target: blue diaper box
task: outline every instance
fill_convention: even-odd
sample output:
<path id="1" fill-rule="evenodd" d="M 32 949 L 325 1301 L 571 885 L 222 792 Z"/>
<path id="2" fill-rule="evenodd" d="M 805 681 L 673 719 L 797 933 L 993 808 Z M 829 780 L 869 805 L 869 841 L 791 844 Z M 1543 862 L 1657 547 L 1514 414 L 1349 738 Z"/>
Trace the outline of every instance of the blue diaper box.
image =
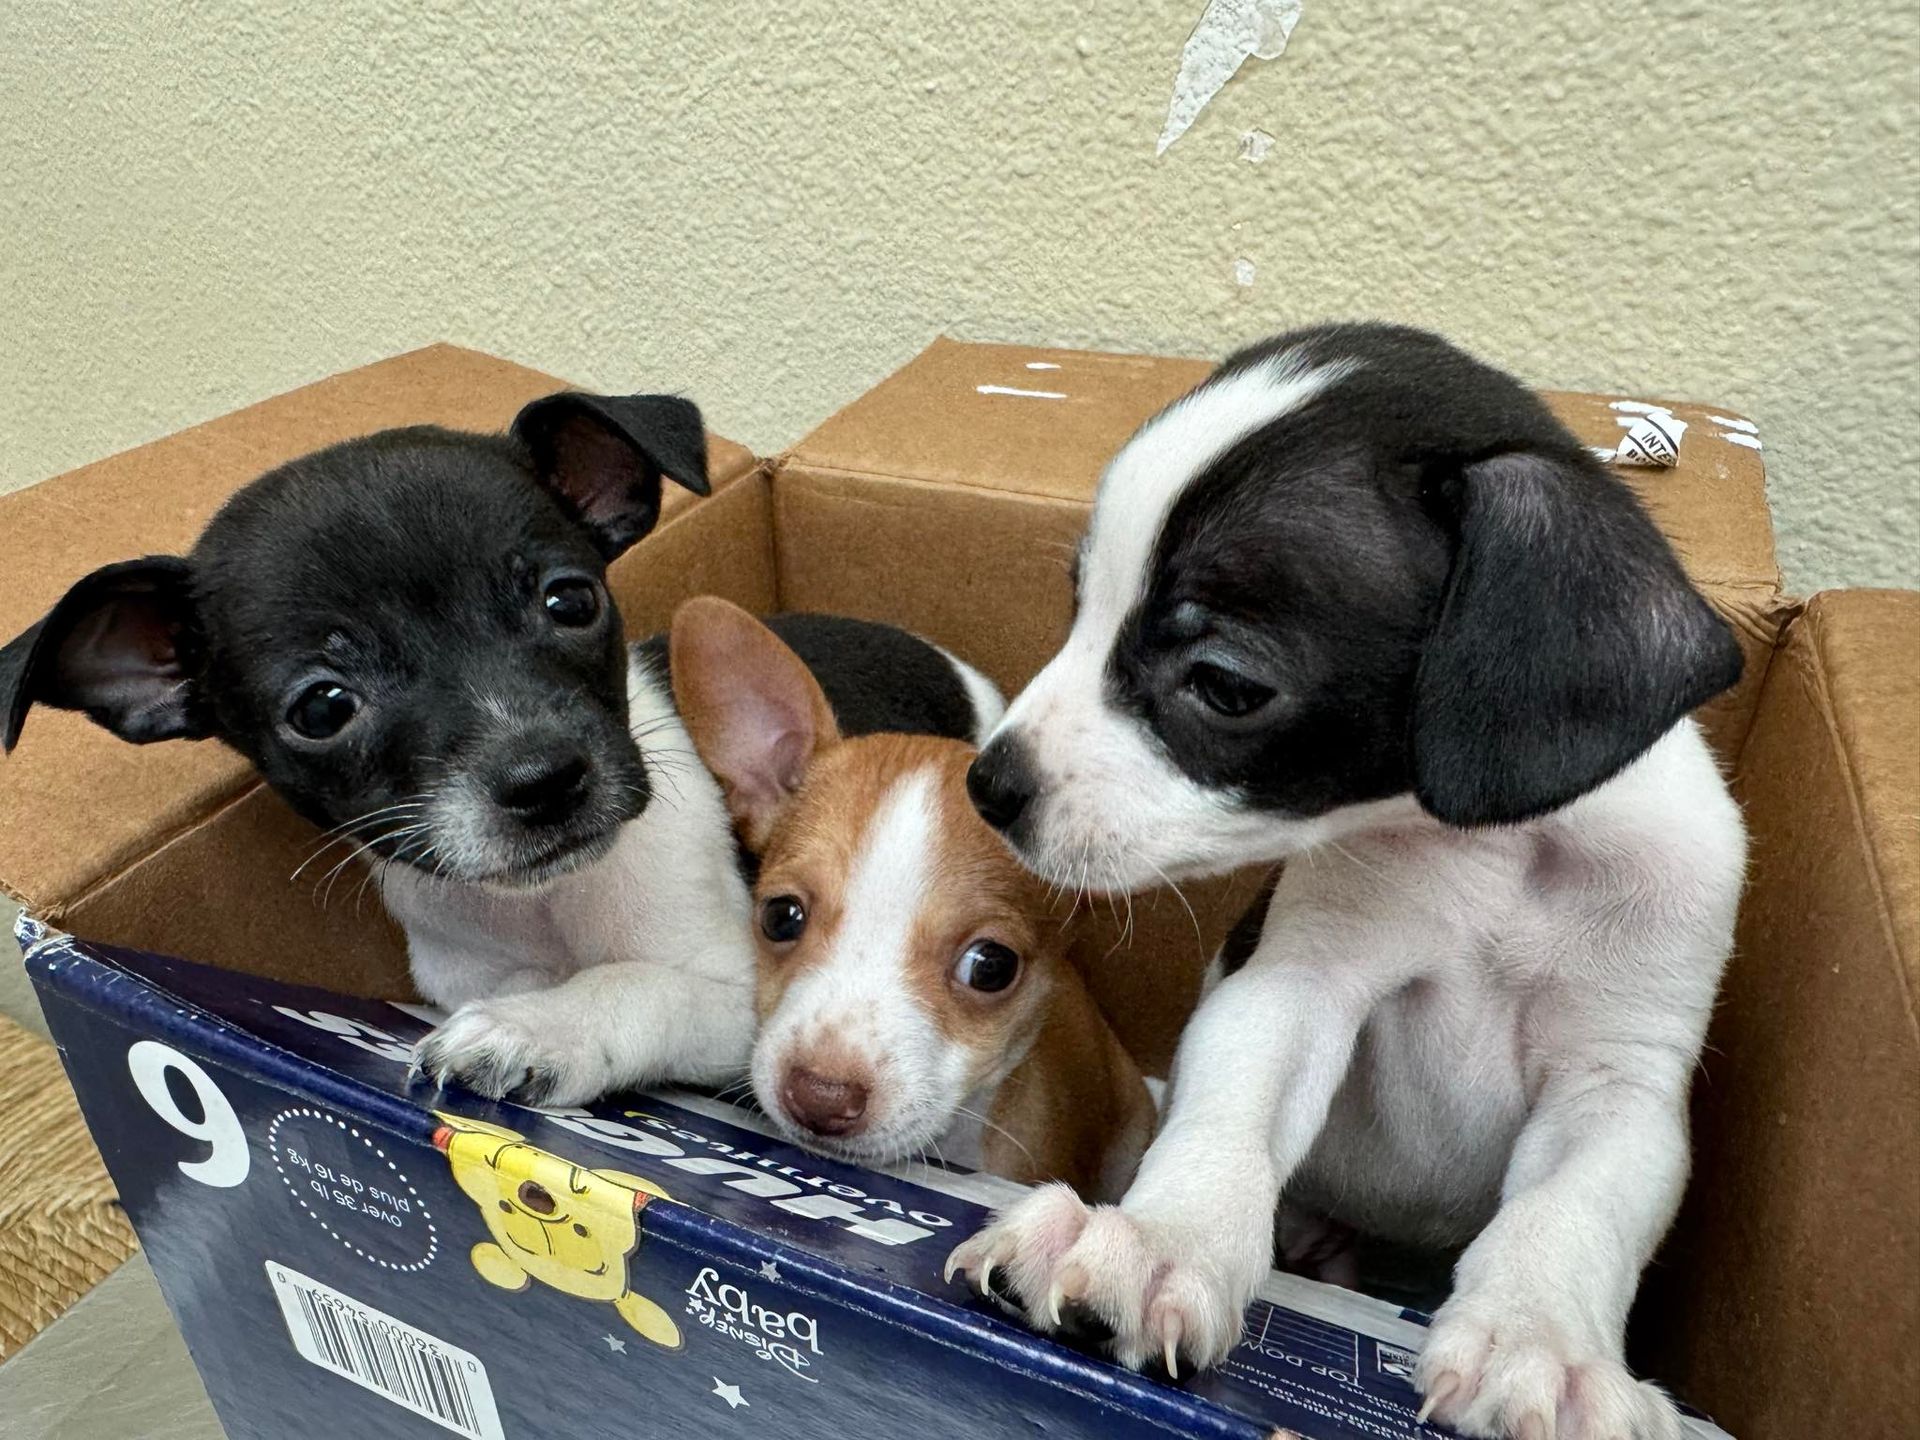
<path id="1" fill-rule="evenodd" d="M 23 920 L 27 963 L 83 1110 L 224 1426 L 233 1440 L 278 1440 L 297 1434 L 531 1440 L 585 1434 L 811 1440 L 1004 1436 L 1379 1440 L 1442 1434 L 1417 1422 L 1409 1373 L 1423 1318 L 1344 1291 L 1276 1275 L 1253 1306 L 1244 1340 L 1219 1370 L 1174 1385 L 1128 1373 L 1090 1354 L 1042 1339 L 941 1271 L 947 1252 L 1016 1189 L 991 1177 L 919 1166 L 881 1173 L 827 1161 L 775 1138 L 757 1116 L 698 1095 L 648 1093 L 565 1111 L 497 1103 L 407 1080 L 406 1052 L 430 1022 L 415 1010 L 84 943 Z"/>

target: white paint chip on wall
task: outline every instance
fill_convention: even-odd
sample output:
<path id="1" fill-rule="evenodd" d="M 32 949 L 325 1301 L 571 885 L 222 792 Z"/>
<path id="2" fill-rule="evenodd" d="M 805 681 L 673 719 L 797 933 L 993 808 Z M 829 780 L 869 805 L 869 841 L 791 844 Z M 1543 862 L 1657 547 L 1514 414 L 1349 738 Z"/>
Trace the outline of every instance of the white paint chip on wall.
<path id="1" fill-rule="evenodd" d="M 1281 56 L 1302 13 L 1301 0 L 1210 0 L 1184 46 L 1165 124 L 1157 142 L 1156 155 L 1163 155 L 1193 124 L 1201 112 L 1250 57 L 1267 60 Z"/>
<path id="2" fill-rule="evenodd" d="M 1235 284 L 1243 289 L 1252 287 L 1257 279 L 1257 267 L 1254 261 L 1244 256 L 1235 259 L 1233 266 Z"/>
<path id="3" fill-rule="evenodd" d="M 1239 158 L 1256 165 L 1264 162 L 1276 142 L 1276 137 L 1262 129 L 1257 128 L 1243 134 Z"/>

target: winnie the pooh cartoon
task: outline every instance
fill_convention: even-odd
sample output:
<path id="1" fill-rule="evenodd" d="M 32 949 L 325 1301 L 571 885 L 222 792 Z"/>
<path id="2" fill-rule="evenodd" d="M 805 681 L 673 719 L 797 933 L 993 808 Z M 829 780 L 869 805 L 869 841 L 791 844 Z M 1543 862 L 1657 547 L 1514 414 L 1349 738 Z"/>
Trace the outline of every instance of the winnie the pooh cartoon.
<path id="1" fill-rule="evenodd" d="M 477 1205 L 494 1240 L 476 1244 L 469 1253 L 473 1266 L 486 1281 L 508 1291 L 522 1291 L 532 1279 L 579 1298 L 611 1302 L 623 1319 L 646 1340 L 669 1349 L 683 1343 L 675 1322 L 659 1305 L 629 1288 L 628 1261 L 640 1243 L 639 1212 L 652 1198 L 671 1199 L 660 1187 L 643 1178 L 621 1172 L 583 1168 L 528 1144 L 520 1134 L 493 1124 L 435 1112 L 441 1123 L 432 1142 L 447 1155 L 456 1183 Z"/>

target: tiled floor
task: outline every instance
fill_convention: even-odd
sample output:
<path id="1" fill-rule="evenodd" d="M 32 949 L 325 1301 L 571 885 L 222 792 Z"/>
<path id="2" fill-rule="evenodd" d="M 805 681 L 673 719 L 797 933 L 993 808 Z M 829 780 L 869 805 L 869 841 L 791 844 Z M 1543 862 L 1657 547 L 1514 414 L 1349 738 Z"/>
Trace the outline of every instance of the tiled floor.
<path id="1" fill-rule="evenodd" d="M 0 1428 L 10 1440 L 220 1440 L 223 1433 L 144 1258 L 136 1255 L 0 1368 Z"/>

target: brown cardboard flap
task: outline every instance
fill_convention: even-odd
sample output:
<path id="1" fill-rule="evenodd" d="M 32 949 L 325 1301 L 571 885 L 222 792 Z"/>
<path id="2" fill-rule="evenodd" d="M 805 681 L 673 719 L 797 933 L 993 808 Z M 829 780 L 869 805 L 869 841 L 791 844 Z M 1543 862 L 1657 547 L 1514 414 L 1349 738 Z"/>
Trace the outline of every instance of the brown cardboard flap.
<path id="1" fill-rule="evenodd" d="M 708 594 L 721 595 L 758 614 L 775 608 L 772 519 L 767 477 L 762 468 L 715 486 L 714 495 L 694 507 L 684 507 L 609 568 L 609 587 L 619 605 L 627 634 L 637 640 L 666 630 L 676 606 L 689 597 Z"/>
<path id="2" fill-rule="evenodd" d="M 117 739 L 75 712 L 37 711 L 29 719 L 19 749 L 0 761 L 0 886 L 33 912 L 58 920 L 69 903 L 106 877 L 239 795 L 252 783 L 252 769 L 235 753 L 213 742 L 171 742 L 135 747 Z"/>
<path id="3" fill-rule="evenodd" d="M 1072 600 L 1068 566 L 1088 513 L 1084 503 L 970 488 L 925 485 L 882 476 L 818 472 L 795 467 L 779 470 L 773 484 L 774 536 L 780 610 L 835 612 L 902 625 L 962 655 L 1011 695 L 1043 665 L 1064 635 Z"/>
<path id="4" fill-rule="evenodd" d="M 790 470 L 850 472 L 1088 502 L 1108 459 L 1143 422 L 1206 378 L 1215 365 L 1205 360 L 958 342 L 942 337 L 899 371 L 826 421 L 794 447 L 784 462 Z M 1678 466 L 1670 470 L 1621 468 L 1617 471 L 1640 495 L 1702 585 L 1777 589 L 1779 582 L 1761 452 L 1724 437 L 1732 430 L 1713 418 L 1745 419 L 1723 408 L 1654 401 L 1689 423 Z M 1547 403 L 1584 443 L 1612 447 L 1623 433 L 1613 396 L 1545 391 Z"/>
<path id="5" fill-rule="evenodd" d="M 146 554 L 185 551 L 226 497 L 269 468 L 336 441 L 401 424 L 431 423 L 476 430 L 501 430 L 525 402 L 565 386 L 542 373 L 455 346 L 436 345 L 325 380 L 0 498 L 0 532 L 15 540 L 7 587 L 0 588 L 0 640 L 13 637 L 41 617 L 74 580 L 99 565 Z M 38 710 L 29 718 L 19 749 L 0 762 L 0 886 L 38 912 L 61 917 L 76 900 L 140 856 L 180 834 L 251 787 L 251 770 L 239 756 L 211 742 L 129 746 L 75 714 Z M 754 470 L 753 456 L 732 441 L 710 437 L 710 467 L 717 493 Z M 645 609 L 644 562 L 637 553 L 619 567 L 613 580 L 624 605 L 628 589 Z M 670 485 L 663 500 L 662 529 L 700 503 L 689 493 Z M 740 566 L 714 571 L 715 585 L 743 584 Z"/>
<path id="6" fill-rule="evenodd" d="M 85 938 L 175 955 L 222 968 L 357 995 L 394 999 L 413 998 L 402 935 L 383 909 L 374 872 L 356 861 L 349 847 L 328 844 L 262 783 L 252 779 L 240 795 L 114 874 L 52 919 Z"/>
<path id="7" fill-rule="evenodd" d="M 1834 591 L 1814 598 L 1803 622 L 1824 660 L 1834 735 L 1848 758 L 1862 837 L 1874 868 L 1891 945 L 1906 975 L 1905 1011 L 1919 1034 L 1915 998 L 1920 995 L 1920 592 L 1884 590 Z"/>
<path id="8" fill-rule="evenodd" d="M 1641 1302 L 1645 1349 L 1664 1375 L 1736 1435 L 1908 1435 L 1920 1386 L 1920 1028 L 1916 1024 L 1913 963 L 1920 904 L 1920 594 L 1841 591 L 1816 597 L 1789 631 L 1768 677 L 1735 784 L 1751 832 L 1750 884 L 1694 1100 L 1696 1181 Z"/>
<path id="9" fill-rule="evenodd" d="M 1144 420 L 1197 385 L 1215 367 L 1208 361 L 957 342 L 942 336 L 911 362 L 821 425 L 794 448 L 787 460 L 795 467 L 903 477 L 1083 502 L 1090 498 L 1108 458 Z"/>

